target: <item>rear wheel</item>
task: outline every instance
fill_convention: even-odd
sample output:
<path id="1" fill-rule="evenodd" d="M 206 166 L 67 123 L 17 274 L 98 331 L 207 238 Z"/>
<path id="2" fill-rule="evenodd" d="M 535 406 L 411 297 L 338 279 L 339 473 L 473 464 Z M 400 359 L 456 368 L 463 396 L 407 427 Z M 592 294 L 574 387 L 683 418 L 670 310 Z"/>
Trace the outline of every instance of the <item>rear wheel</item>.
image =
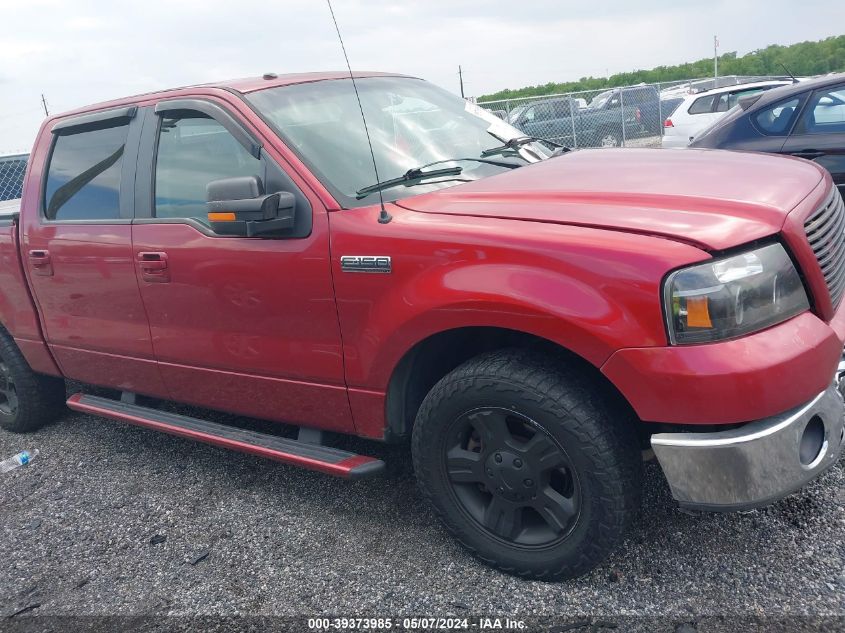
<path id="1" fill-rule="evenodd" d="M 36 430 L 56 417 L 63 407 L 65 394 L 65 385 L 62 379 L 34 373 L 9 334 L 0 330 L 0 427 L 9 431 L 24 432 Z"/>
<path id="2" fill-rule="evenodd" d="M 582 575 L 601 561 L 618 542 L 639 505 L 641 464 L 633 425 L 617 418 L 599 396 L 595 386 L 574 370 L 518 350 L 504 350 L 473 359 L 443 378 L 426 397 L 418 414 L 413 436 L 414 465 L 420 485 L 449 530 L 468 548 L 486 562 L 505 571 L 532 578 L 550 580 Z"/>

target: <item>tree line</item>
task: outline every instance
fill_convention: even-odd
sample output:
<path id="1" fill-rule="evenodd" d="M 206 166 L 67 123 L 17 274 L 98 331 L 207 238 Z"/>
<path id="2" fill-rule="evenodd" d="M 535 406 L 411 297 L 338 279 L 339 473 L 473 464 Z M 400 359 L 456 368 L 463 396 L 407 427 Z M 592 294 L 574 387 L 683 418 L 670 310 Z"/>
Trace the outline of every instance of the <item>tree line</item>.
<path id="1" fill-rule="evenodd" d="M 719 75 L 786 75 L 785 66 L 794 76 L 816 75 L 845 70 L 845 35 L 826 38 L 819 41 L 808 41 L 787 46 L 771 45 L 739 57 L 736 52 L 725 53 L 718 58 Z M 479 101 L 484 101 L 594 90 L 645 83 L 658 83 L 713 76 L 713 57 L 673 66 L 661 66 L 648 70 L 640 70 L 615 74 L 609 77 L 583 77 L 575 82 L 550 82 L 544 85 L 530 86 L 517 89 L 508 89 L 478 97 Z"/>

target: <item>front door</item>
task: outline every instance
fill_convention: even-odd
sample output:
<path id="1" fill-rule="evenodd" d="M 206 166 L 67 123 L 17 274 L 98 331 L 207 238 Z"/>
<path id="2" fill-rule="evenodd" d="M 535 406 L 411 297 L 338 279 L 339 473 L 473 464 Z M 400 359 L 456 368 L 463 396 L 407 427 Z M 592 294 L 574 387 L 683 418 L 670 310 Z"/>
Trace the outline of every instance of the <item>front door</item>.
<path id="1" fill-rule="evenodd" d="M 225 108 L 225 104 L 211 100 L 162 101 L 145 120 L 139 163 L 137 207 L 132 239 L 138 280 L 149 321 L 155 355 L 172 399 L 246 415 L 349 432 L 353 427 L 343 374 L 342 349 L 330 269 L 328 219 L 317 198 L 304 192 L 244 127 Z M 217 236 L 207 222 L 206 189 L 211 181 L 240 176 L 259 176 L 267 192 L 288 191 L 296 197 L 296 225 L 288 234 L 267 239 Z"/>
<path id="2" fill-rule="evenodd" d="M 41 315 L 45 336 L 51 351 L 66 375 L 84 382 L 162 397 L 166 391 L 154 359 L 149 330 L 136 278 L 131 243 L 131 225 L 135 160 L 141 123 L 136 108 L 131 107 L 84 115 L 56 122 L 50 135 L 42 135 L 31 162 L 30 182 L 42 183 L 37 195 L 28 196 L 23 204 L 30 205 L 22 215 L 22 246 L 27 276 Z"/>
<path id="3" fill-rule="evenodd" d="M 784 146 L 782 152 L 815 161 L 829 171 L 840 191 L 845 195 L 845 83 L 840 85 L 815 91 L 802 111 L 801 117 Z"/>

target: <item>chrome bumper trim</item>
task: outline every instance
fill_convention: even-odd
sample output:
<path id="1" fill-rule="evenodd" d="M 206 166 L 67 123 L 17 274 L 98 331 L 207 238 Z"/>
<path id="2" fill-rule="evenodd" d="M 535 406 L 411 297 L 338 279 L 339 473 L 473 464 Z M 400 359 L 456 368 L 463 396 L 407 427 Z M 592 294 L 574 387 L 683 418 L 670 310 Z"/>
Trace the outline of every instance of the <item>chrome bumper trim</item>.
<path id="1" fill-rule="evenodd" d="M 807 403 L 782 414 L 753 422 L 725 431 L 697 433 L 665 433 L 652 436 L 651 445 L 668 481 L 674 497 L 682 506 L 693 509 L 725 511 L 753 508 L 773 502 L 797 490 L 834 464 L 843 449 L 843 420 L 845 408 L 840 390 L 840 372 L 845 372 L 845 361 L 840 366 L 834 384 Z M 819 418 L 824 426 L 824 437 L 819 454 L 808 464 L 802 464 L 799 455 L 802 435 L 813 418 Z"/>

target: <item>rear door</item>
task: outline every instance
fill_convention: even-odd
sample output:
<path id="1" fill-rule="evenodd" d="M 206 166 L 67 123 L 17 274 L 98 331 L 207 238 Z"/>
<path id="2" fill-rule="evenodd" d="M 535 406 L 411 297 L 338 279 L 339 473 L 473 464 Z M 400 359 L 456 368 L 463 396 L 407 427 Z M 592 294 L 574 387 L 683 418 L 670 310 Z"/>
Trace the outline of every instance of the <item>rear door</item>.
<path id="1" fill-rule="evenodd" d="M 166 392 L 153 357 L 149 329 L 137 282 L 131 244 L 134 172 L 141 123 L 137 108 L 133 106 L 60 120 L 41 138 L 33 156 L 29 181 L 38 183 L 39 190 L 28 189 L 21 218 L 23 251 L 27 276 L 37 304 L 47 342 L 65 374 L 80 381 L 158 396 Z"/>
<path id="2" fill-rule="evenodd" d="M 782 152 L 815 161 L 829 171 L 841 192 L 845 193 L 845 83 L 836 86 L 815 91 L 802 111 L 800 118 L 786 142 Z"/>
<path id="3" fill-rule="evenodd" d="M 318 198 L 290 173 L 281 168 L 281 163 L 253 132 L 243 125 L 231 105 L 211 98 L 162 101 L 146 117 L 140 154 L 133 245 L 138 281 L 149 321 L 156 358 L 173 400 L 252 416 L 348 432 L 354 430 L 343 375 L 342 349 L 330 269 L 328 217 Z M 296 197 L 296 226 L 287 234 L 270 238 L 225 237 L 213 233 L 207 220 L 206 189 L 211 181 L 242 176 L 259 176 L 267 192 L 288 191 Z"/>

